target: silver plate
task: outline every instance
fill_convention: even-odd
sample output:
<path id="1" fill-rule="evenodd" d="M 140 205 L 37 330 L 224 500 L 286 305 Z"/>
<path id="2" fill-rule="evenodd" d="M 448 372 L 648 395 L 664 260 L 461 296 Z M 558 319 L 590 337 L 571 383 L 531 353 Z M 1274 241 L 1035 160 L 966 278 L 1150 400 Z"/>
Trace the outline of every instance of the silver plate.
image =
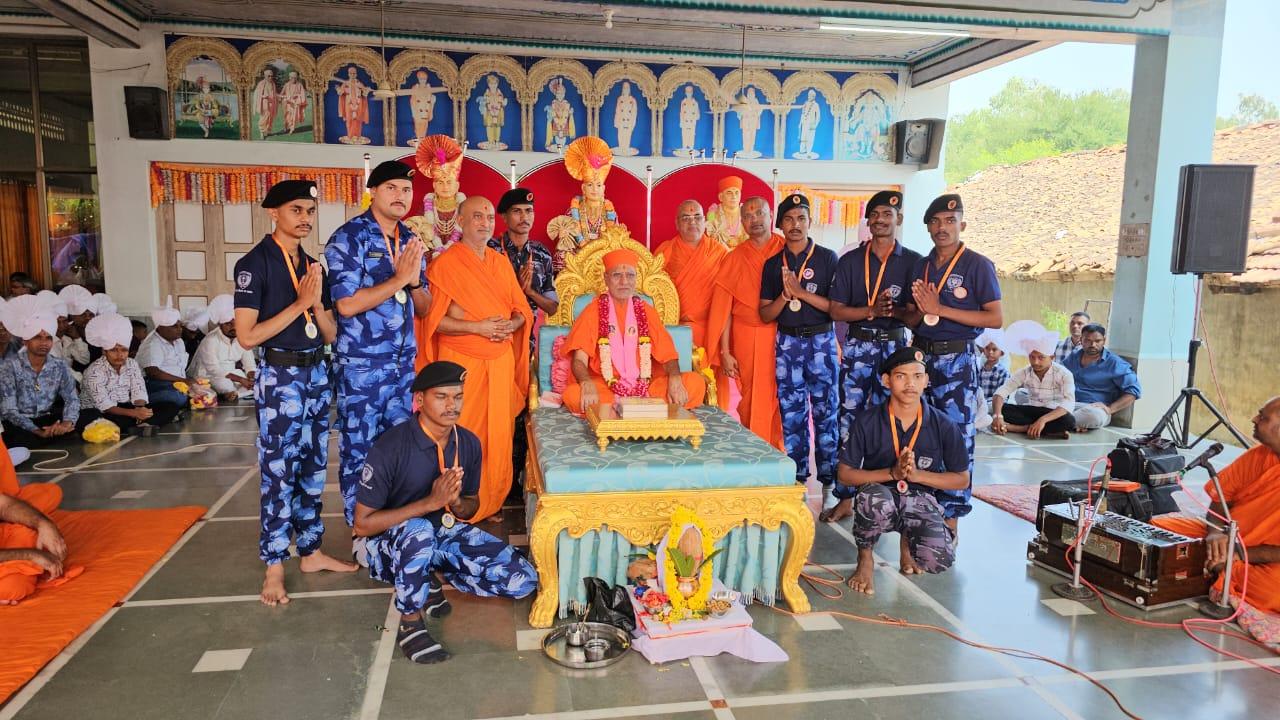
<path id="1" fill-rule="evenodd" d="M 542 648 L 545 655 L 557 664 L 574 669 L 593 669 L 606 667 L 617 662 L 625 656 L 631 647 L 631 638 L 622 630 L 606 623 L 585 622 L 588 632 L 588 639 L 603 638 L 609 641 L 609 646 L 604 659 L 594 662 L 570 657 L 570 651 L 565 636 L 570 626 L 577 623 L 566 623 L 555 628 L 543 637 Z"/>

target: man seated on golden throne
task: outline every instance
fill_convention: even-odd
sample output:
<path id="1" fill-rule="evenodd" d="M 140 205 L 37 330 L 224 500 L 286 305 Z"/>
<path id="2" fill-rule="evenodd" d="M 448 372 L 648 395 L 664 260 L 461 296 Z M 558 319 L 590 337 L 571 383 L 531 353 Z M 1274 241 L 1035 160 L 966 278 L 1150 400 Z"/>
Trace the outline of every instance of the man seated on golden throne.
<path id="1" fill-rule="evenodd" d="M 618 397 L 650 397 L 691 408 L 702 404 L 706 390 L 704 378 L 696 372 L 681 372 L 676 347 L 657 310 L 638 295 L 640 256 L 632 250 L 620 247 L 603 255 L 604 291 L 593 298 L 574 322 L 561 351 L 571 362 L 572 377 L 563 394 L 563 403 L 572 413 L 581 414 L 585 407 L 600 403 L 611 403 Z"/>

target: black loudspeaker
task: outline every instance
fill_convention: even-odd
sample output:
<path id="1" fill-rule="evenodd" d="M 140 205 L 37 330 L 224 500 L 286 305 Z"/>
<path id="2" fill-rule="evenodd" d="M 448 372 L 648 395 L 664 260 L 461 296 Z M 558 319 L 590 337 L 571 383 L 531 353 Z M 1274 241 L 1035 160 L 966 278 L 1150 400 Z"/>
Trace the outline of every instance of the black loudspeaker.
<path id="1" fill-rule="evenodd" d="M 894 125 L 894 163 L 899 164 L 917 164 L 922 169 L 932 169 L 938 166 L 942 148 L 945 121 L 940 119 L 902 120 Z"/>
<path id="2" fill-rule="evenodd" d="M 1192 164 L 1181 167 L 1171 269 L 1172 274 L 1241 273 L 1245 271 L 1248 248 L 1248 234 L 1255 165 L 1228 165 Z"/>
<path id="3" fill-rule="evenodd" d="M 126 110 L 130 137 L 136 139 L 168 139 L 169 111 L 166 91 L 161 88 L 142 86 L 126 86 L 124 89 Z"/>

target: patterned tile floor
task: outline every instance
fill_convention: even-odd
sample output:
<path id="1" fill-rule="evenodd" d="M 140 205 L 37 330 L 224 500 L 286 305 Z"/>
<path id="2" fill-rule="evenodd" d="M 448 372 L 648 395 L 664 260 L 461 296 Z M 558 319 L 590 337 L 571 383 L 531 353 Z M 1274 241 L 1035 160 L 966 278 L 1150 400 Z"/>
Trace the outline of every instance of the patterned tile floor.
<path id="1" fill-rule="evenodd" d="M 757 605 L 750 609 L 757 629 L 780 644 L 792 657 L 786 664 L 755 665 L 727 655 L 653 667 L 636 654 L 603 672 L 564 671 L 539 655 L 539 632 L 528 627 L 529 601 L 478 599 L 450 591 L 456 611 L 434 627 L 455 658 L 441 665 L 420 668 L 402 658 L 384 627 L 394 619 L 389 589 L 362 576 L 301 576 L 289 565 L 290 606 L 268 609 L 256 602 L 262 569 L 256 557 L 257 490 L 252 409 L 238 406 L 199 414 L 180 429 L 104 449 L 72 448 L 70 458 L 49 464 L 75 471 L 22 472 L 23 482 L 60 482 L 69 508 L 133 508 L 195 503 L 211 506 L 206 519 L 192 529 L 123 605 L 111 611 L 0 709 L 0 720 L 88 718 L 300 718 L 689 718 L 1082 718 L 1090 720 L 1123 717 L 1103 693 L 1058 668 L 969 648 L 937 634 L 864 623 L 828 613 L 800 619 Z M 824 599 L 811 592 L 815 611 L 891 616 L 942 627 L 974 640 L 1032 650 L 1098 674 L 1137 715 L 1147 718 L 1243 718 L 1280 702 L 1280 678 L 1214 654 L 1175 631 L 1143 629 L 1111 618 L 1096 604 L 1061 603 L 1048 588 L 1057 579 L 1027 564 L 1024 552 L 1033 526 L 980 501 L 963 524 L 958 564 L 944 575 L 908 578 L 897 573 L 897 542 L 881 543 L 876 596 Z M 1119 434 L 1106 430 L 1065 441 L 1029 442 L 983 435 L 979 438 L 976 483 L 1037 483 L 1045 477 L 1083 477 L 1090 461 L 1112 446 Z M 848 575 L 856 555 L 847 527 L 820 526 L 811 558 Z M 336 493 L 325 492 L 329 550 L 337 555 L 347 548 Z M 1243 643 L 1220 638 L 1215 644 L 1275 666 L 1280 658 Z M 498 531 L 521 542 L 527 530 L 514 509 Z M 1169 622 L 1195 614 L 1181 605 L 1149 616 Z M 205 442 L 219 445 L 152 457 Z"/>

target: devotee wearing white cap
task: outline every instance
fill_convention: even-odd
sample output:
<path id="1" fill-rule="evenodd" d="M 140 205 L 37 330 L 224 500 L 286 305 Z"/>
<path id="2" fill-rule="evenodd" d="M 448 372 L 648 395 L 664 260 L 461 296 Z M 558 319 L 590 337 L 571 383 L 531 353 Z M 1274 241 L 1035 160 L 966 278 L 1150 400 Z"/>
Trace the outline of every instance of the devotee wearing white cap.
<path id="1" fill-rule="evenodd" d="M 181 335 L 184 346 L 189 357 L 194 356 L 200 344 L 206 336 L 205 331 L 209 324 L 209 316 L 207 307 L 189 307 L 181 313 Z"/>
<path id="2" fill-rule="evenodd" d="M 16 355 L 18 351 L 22 348 L 22 342 L 8 328 L 6 324 L 5 307 L 7 304 L 7 300 L 0 298 L 0 362 L 6 362 Z"/>
<path id="3" fill-rule="evenodd" d="M 231 294 L 223 294 L 213 298 L 207 309 L 207 315 L 214 328 L 201 342 L 191 362 L 189 373 L 193 378 L 206 378 L 221 400 L 225 402 L 234 402 L 240 399 L 252 398 L 256 365 L 253 354 L 245 350 L 237 341 L 234 319 L 234 300 Z"/>
<path id="4" fill-rule="evenodd" d="M 136 361 L 127 356 L 132 336 L 132 324 L 127 318 L 114 313 L 95 317 L 86 325 L 86 337 L 89 343 L 102 350 L 102 356 L 90 364 L 83 374 L 82 407 L 94 409 L 126 431 L 167 424 L 177 415 L 178 407 L 171 403 L 150 403 L 142 371 Z"/>
<path id="5" fill-rule="evenodd" d="M 992 418 L 991 431 L 997 434 L 1009 432 L 1024 433 L 1029 437 L 1066 439 L 1070 430 L 1076 425 L 1071 412 L 1075 403 L 1075 384 L 1071 373 L 1052 359 L 1059 339 L 1057 334 L 1032 321 L 1019 321 L 1010 326 L 1006 333 L 1007 343 L 1010 349 L 1027 355 L 1029 365 L 1016 371 L 996 392 L 992 399 Z M 1026 404 L 1013 404 L 1005 402 L 1018 389 L 1025 389 L 1028 396 Z"/>
<path id="6" fill-rule="evenodd" d="M 166 306 L 153 310 L 151 316 L 155 329 L 144 339 L 139 347 L 136 359 L 144 374 L 148 394 L 153 402 L 171 403 L 182 409 L 188 406 L 188 396 L 173 386 L 177 382 L 189 382 L 186 373 L 189 357 L 182 338 L 181 314 L 172 305 L 172 296 L 168 296 Z"/>
<path id="7" fill-rule="evenodd" d="M 75 382 L 65 361 L 50 356 L 57 328 L 57 318 L 38 298 L 32 297 L 31 302 L 10 302 L 6 307 L 6 322 L 24 342 L 24 348 L 11 360 L 0 365 L 0 416 L 3 420 L 3 436 L 6 445 L 31 447 L 42 445 L 59 436 L 80 430 L 98 415 L 95 411 L 82 412 Z"/>
<path id="8" fill-rule="evenodd" d="M 48 290 L 41 290 L 33 296 L 40 307 L 48 311 L 54 316 L 57 327 L 54 336 L 54 342 L 50 351 L 50 357 L 66 359 L 61 340 L 70 325 L 70 320 L 66 317 L 67 311 L 66 305 L 57 294 Z M 73 372 L 73 376 L 78 380 L 78 376 Z"/>
<path id="9" fill-rule="evenodd" d="M 91 349 L 84 336 L 85 326 L 96 315 L 96 305 L 91 292 L 79 285 L 67 285 L 59 291 L 58 296 L 63 306 L 66 323 L 60 323 L 60 340 L 63 358 L 67 360 L 78 380 L 80 373 L 98 356 Z"/>

